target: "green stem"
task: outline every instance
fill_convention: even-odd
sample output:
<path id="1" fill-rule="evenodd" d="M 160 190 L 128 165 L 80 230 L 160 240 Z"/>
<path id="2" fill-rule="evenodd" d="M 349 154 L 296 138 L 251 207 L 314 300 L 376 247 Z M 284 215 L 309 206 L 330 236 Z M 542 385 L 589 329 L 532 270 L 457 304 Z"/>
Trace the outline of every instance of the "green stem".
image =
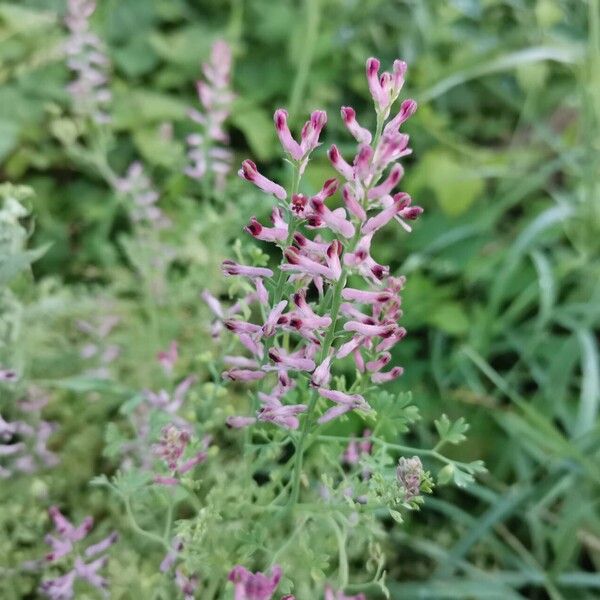
<path id="1" fill-rule="evenodd" d="M 164 534 L 163 536 L 165 540 L 168 544 L 171 538 L 171 533 L 173 521 L 174 502 L 172 497 L 170 497 L 167 509 Z"/>
<path id="2" fill-rule="evenodd" d="M 298 502 L 300 481 L 306 440 L 311 424 L 313 414 L 318 398 L 317 392 L 312 391 L 307 411 L 305 415 L 299 440 L 296 446 L 295 460 L 293 470 L 293 483 L 288 508 L 292 507 Z M 328 355 L 335 337 L 337 321 L 342 300 L 342 292 L 346 284 L 348 273 L 346 266 L 344 265 L 340 276 L 334 288 L 332 297 L 330 314 L 332 322 L 327 332 L 321 351 L 319 363 L 323 361 Z M 382 133 L 384 121 L 383 115 L 378 112 L 376 131 L 372 147 L 376 148 Z M 360 226 L 357 226 L 355 234 L 349 245 L 351 249 L 355 248 L 361 234 Z M 369 188 L 364 191 L 364 199 L 366 200 Z"/>
<path id="3" fill-rule="evenodd" d="M 159 544 L 165 548 L 168 553 L 171 549 L 169 545 L 161 536 L 144 529 L 139 525 L 134 515 L 129 496 L 124 496 L 123 499 L 125 504 L 126 512 L 130 522 L 131 527 L 140 535 Z"/>
<path id="4" fill-rule="evenodd" d="M 338 545 L 339 567 L 339 586 L 341 590 L 347 588 L 349 576 L 348 561 L 346 550 L 346 537 L 333 517 L 331 519 L 331 523 L 334 530 Z"/>

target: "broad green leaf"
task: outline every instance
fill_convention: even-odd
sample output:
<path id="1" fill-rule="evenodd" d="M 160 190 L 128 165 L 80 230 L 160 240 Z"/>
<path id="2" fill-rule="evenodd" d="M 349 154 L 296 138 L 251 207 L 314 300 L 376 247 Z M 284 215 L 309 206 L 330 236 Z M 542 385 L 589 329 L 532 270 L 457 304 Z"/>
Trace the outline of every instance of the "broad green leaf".
<path id="1" fill-rule="evenodd" d="M 464 213 L 481 194 L 484 189 L 484 179 L 474 170 L 472 165 L 468 165 L 462 162 L 455 156 L 448 151 L 436 149 L 428 152 L 421 159 L 413 176 L 413 185 L 419 188 L 425 187 L 433 190 L 441 207 L 448 215 L 455 216 Z"/>
<path id="2" fill-rule="evenodd" d="M 467 332 L 469 328 L 469 319 L 462 305 L 457 302 L 445 302 L 439 306 L 427 317 L 427 321 L 449 334 L 454 335 L 461 335 Z"/>
<path id="3" fill-rule="evenodd" d="M 232 116 L 232 122 L 234 126 L 240 129 L 246 138 L 253 154 L 260 160 L 268 160 L 274 156 L 275 142 L 273 132 L 273 126 L 272 121 L 265 111 L 255 106 L 249 105 L 235 110 Z"/>
<path id="4" fill-rule="evenodd" d="M 20 126 L 15 121 L 2 118 L 0 118 L 0 161 L 4 160 L 15 148 L 18 141 L 20 130 Z"/>

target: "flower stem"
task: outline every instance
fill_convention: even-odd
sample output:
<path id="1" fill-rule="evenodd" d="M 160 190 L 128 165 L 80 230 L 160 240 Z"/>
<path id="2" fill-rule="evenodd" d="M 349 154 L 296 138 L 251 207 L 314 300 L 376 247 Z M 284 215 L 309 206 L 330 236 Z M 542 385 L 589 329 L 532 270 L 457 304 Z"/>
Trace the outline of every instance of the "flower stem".
<path id="1" fill-rule="evenodd" d="M 318 394 L 313 390 L 311 394 L 310 400 L 304 421 L 303 420 L 302 430 L 296 448 L 292 489 L 289 504 L 290 507 L 296 504 L 298 500 L 300 479 L 302 467 L 305 442 L 310 428 L 312 417 L 318 398 Z M 346 283 L 347 274 L 344 268 L 340 277 L 336 283 L 333 294 L 330 314 L 332 322 L 327 332 L 322 348 L 320 361 L 324 360 L 329 352 L 334 338 L 336 326 L 342 299 L 341 295 Z"/>
<path id="2" fill-rule="evenodd" d="M 170 549 L 169 544 L 160 536 L 144 529 L 139 525 L 134 515 L 129 496 L 124 496 L 123 499 L 125 504 L 126 512 L 130 522 L 131 527 L 139 534 L 154 542 L 159 544 L 165 548 L 169 553 Z"/>

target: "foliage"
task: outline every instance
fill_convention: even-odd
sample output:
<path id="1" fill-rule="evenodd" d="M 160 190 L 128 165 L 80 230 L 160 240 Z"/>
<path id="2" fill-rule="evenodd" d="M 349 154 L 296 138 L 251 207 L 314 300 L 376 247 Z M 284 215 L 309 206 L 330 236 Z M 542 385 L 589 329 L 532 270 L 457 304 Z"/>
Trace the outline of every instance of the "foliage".
<path id="1" fill-rule="evenodd" d="M 111 124 L 103 127 L 74 114 L 66 87 L 71 78 L 63 56 L 65 2 L 24 0 L 0 4 L 0 155 L 3 176 L 0 227 L 0 367 L 17 371 L 18 383 L 0 382 L 0 416 L 21 419 L 18 404 L 33 387 L 43 389 L 49 401 L 29 422 L 47 421 L 56 425 L 47 445 L 60 459 L 55 467 L 13 477 L 0 485 L 0 596 L 8 598 L 34 597 L 42 574 L 30 564 L 46 554 L 47 508 L 56 504 L 77 524 L 90 513 L 95 519 L 94 542 L 115 529 L 121 533 L 104 573 L 111 582 L 111 597 L 175 597 L 174 580 L 157 569 L 176 533 L 186 544 L 178 568 L 186 575 L 213 573 L 200 597 L 231 597 L 232 586 L 222 586 L 235 559 L 254 570 L 280 562 L 285 572 L 277 593 L 312 599 L 327 581 L 353 594 L 398 598 L 595 598 L 600 587 L 598 488 L 600 377 L 597 334 L 599 329 L 600 149 L 600 8 L 597 0 L 390 2 L 383 0 L 230 0 L 126 0 L 101 2 L 91 21 L 110 58 Z M 198 296 L 205 287 L 223 299 L 241 294 L 238 283 L 224 282 L 217 268 L 226 257 L 261 266 L 276 256 L 269 248 L 252 249 L 240 231 L 251 214 L 264 222 L 271 206 L 235 177 L 221 193 L 186 176 L 186 135 L 195 131 L 186 110 L 197 105 L 194 83 L 215 39 L 223 37 L 232 45 L 234 102 L 228 125 L 235 164 L 252 154 L 270 178 L 285 181 L 272 128 L 272 110 L 285 104 L 294 129 L 312 109 L 350 103 L 363 116 L 370 101 L 364 84 L 363 61 L 373 54 L 388 64 L 399 55 L 410 64 L 405 93 L 419 102 L 419 110 L 407 124 L 415 159 L 406 161 L 405 188 L 426 210 L 410 237 L 391 227 L 383 233 L 374 258 L 408 277 L 403 296 L 403 322 L 410 334 L 393 352 L 393 363 L 405 365 L 405 375 L 371 400 L 380 420 L 370 423 L 375 449 L 350 472 L 339 461 L 350 436 L 363 433 L 357 416 L 331 426 L 307 453 L 304 470 L 310 480 L 318 479 L 337 509 L 331 514 L 312 502 L 289 518 L 262 511 L 286 488 L 281 474 L 292 447 L 285 431 L 248 435 L 223 429 L 226 418 L 243 413 L 249 399 L 243 387 L 223 387 L 218 360 L 228 349 L 210 340 L 211 315 Z M 182 416 L 195 427 L 189 452 L 201 452 L 204 434 L 214 435 L 206 459 L 174 490 L 153 485 L 143 470 L 128 468 L 121 449 L 133 440 L 148 390 L 174 395 L 177 385 L 191 373 L 197 378 L 184 399 Z M 172 225 L 158 232 L 131 219 L 132 198 L 115 187 L 133 161 L 142 161 Z M 415 455 L 423 461 L 425 502 L 409 503 L 394 486 L 396 459 Z M 308 169 L 303 191 L 312 195 L 334 171 L 319 151 Z M 358 525 L 343 488 L 347 482 L 387 507 L 361 511 Z M 323 142 L 351 155 L 341 119 L 330 118 Z M 155 357 L 177 339 L 180 355 L 171 374 L 158 365 Z M 161 410 L 148 414 L 148 436 L 155 444 L 166 421 Z M 94 597 L 95 590 L 82 584 L 77 597 Z M 106 316 L 114 317 L 115 325 L 104 335 Z M 381 474 L 365 483 L 362 470 Z"/>

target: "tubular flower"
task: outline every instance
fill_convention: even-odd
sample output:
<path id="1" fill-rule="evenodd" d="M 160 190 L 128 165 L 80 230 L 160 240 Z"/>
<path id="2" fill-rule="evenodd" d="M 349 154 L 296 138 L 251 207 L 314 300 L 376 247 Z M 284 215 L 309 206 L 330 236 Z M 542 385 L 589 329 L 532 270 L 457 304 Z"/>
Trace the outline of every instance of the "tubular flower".
<path id="1" fill-rule="evenodd" d="M 229 137 L 225 129 L 225 124 L 230 112 L 234 96 L 230 89 L 232 54 L 230 46 L 223 40 L 216 40 L 213 45 L 209 61 L 203 64 L 204 81 L 197 81 L 197 92 L 204 111 L 192 109 L 188 112 L 190 119 L 202 127 L 200 132 L 189 135 L 187 139 L 190 164 L 185 171 L 190 178 L 201 180 L 211 171 L 214 178 L 216 188 L 220 190 L 224 188 L 226 175 L 230 172 L 232 163 L 232 152 L 226 147 L 229 143 Z"/>
<path id="2" fill-rule="evenodd" d="M 282 146 L 295 168 L 294 184 L 289 191 L 260 174 L 252 160 L 243 161 L 240 175 L 278 200 L 271 217 L 273 227 L 267 227 L 252 217 L 246 229 L 251 236 L 276 245 L 281 251 L 281 261 L 276 269 L 240 265 L 231 261 L 223 261 L 223 272 L 229 276 L 242 276 L 256 282 L 256 293 L 248 295 L 228 311 L 211 295 L 203 295 L 216 318 L 212 329 L 223 327 L 236 334 L 250 356 L 229 357 L 223 376 L 229 380 L 250 382 L 261 380 L 261 390 L 275 374 L 278 382 L 270 393 L 257 393 L 260 405 L 255 415 L 229 417 L 227 425 L 238 428 L 265 421 L 289 429 L 297 429 L 301 422 L 324 424 L 349 412 L 372 413 L 367 397 L 332 386 L 337 360 L 352 357 L 358 371 L 373 384 L 385 383 L 401 375 L 402 367 L 393 364 L 392 349 L 407 333 L 398 323 L 402 315 L 400 293 L 404 284 L 404 278 L 391 276 L 389 267 L 379 264 L 371 255 L 371 246 L 379 231 L 397 220 L 405 230 L 411 231 L 407 223 L 417 218 L 422 211 L 407 194 L 395 190 L 405 171 L 397 161 L 410 152 L 408 136 L 400 132 L 400 127 L 416 108 L 414 101 L 404 101 L 396 117 L 387 119 L 403 85 L 406 64 L 395 60 L 392 72 L 379 74 L 379 61 L 370 58 L 367 62 L 367 81 L 374 100 L 378 124 L 375 134 L 360 125 L 352 108 L 342 107 L 341 114 L 346 127 L 357 142 L 355 157 L 351 161 L 344 159 L 335 144 L 327 152 L 331 163 L 344 181 L 341 187 L 343 206 L 335 208 L 328 205 L 340 186 L 338 179 L 328 179 L 316 194 L 308 195 L 297 188 L 310 154 L 317 146 L 327 116 L 316 110 L 303 127 L 300 139 L 293 137 L 288 125 L 288 113 L 280 108 L 274 115 L 275 129 Z M 310 401 L 292 404 L 287 399 L 290 389 L 304 390 L 296 383 L 303 378 L 309 380 Z M 259 322 L 239 318 L 241 310 L 256 304 L 259 311 L 247 310 L 246 314 L 263 315 Z"/>
<path id="3" fill-rule="evenodd" d="M 108 78 L 109 61 L 106 55 L 104 45 L 98 36 L 91 31 L 89 21 L 96 8 L 96 0 L 68 0 L 65 22 L 69 35 L 65 45 L 65 51 L 67 58 L 67 65 L 74 75 L 74 79 L 67 88 L 72 100 L 75 113 L 81 116 L 90 118 L 98 123 L 105 123 L 110 120 L 106 108 L 111 99 L 111 94 L 107 86 Z"/>

